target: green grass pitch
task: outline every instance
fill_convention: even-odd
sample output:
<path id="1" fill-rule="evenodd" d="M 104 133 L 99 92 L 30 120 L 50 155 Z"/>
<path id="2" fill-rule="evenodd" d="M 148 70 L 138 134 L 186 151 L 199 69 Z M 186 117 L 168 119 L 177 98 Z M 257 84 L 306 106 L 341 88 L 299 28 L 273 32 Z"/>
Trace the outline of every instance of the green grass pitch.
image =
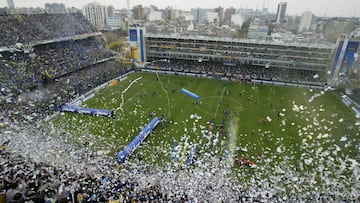
<path id="1" fill-rule="evenodd" d="M 177 154 L 180 162 L 184 162 L 184 157 L 196 143 L 197 151 L 217 157 L 221 160 L 226 157 L 226 151 L 233 155 L 230 162 L 237 158 L 243 158 L 255 162 L 258 167 L 254 169 L 243 169 L 252 173 L 258 172 L 264 176 L 269 174 L 280 173 L 284 170 L 304 174 L 312 172 L 319 175 L 325 171 L 329 171 L 330 176 L 337 174 L 344 163 L 347 168 L 341 172 L 347 177 L 351 175 L 350 160 L 358 159 L 359 141 L 359 129 L 353 112 L 341 102 L 340 97 L 336 92 L 323 92 L 319 90 L 311 90 L 307 88 L 295 88 L 279 86 L 243 83 L 210 79 L 169 75 L 150 73 L 134 73 L 113 87 L 108 86 L 96 92 L 94 97 L 85 102 L 84 106 L 102 109 L 115 110 L 115 118 L 99 117 L 69 113 L 61 114 L 52 121 L 58 128 L 63 130 L 73 137 L 76 142 L 89 142 L 94 151 L 105 150 L 112 156 L 127 145 L 155 115 L 165 119 L 137 150 L 134 155 L 130 157 L 130 161 L 135 161 L 140 154 L 143 158 L 143 162 L 153 165 L 164 165 L 172 162 L 174 140 L 182 147 Z M 185 88 L 202 97 L 198 102 L 181 92 L 181 88 Z M 241 173 L 243 167 L 233 166 L 236 175 Z M 239 150 L 239 147 L 248 149 L 244 152 Z M 214 120 L 214 125 L 209 125 L 210 120 Z M 314 180 L 321 181 L 321 177 Z M 211 131 L 212 137 L 207 133 Z M 124 100 L 122 104 L 122 92 Z"/>

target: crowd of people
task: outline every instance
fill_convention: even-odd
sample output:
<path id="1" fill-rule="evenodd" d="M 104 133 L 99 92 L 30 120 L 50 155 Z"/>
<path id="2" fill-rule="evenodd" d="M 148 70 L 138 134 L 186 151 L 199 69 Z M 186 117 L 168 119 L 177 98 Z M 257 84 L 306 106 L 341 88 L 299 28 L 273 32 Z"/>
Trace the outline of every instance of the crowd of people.
<path id="1" fill-rule="evenodd" d="M 222 40 L 218 40 L 215 38 L 210 38 L 176 37 L 157 35 L 159 36 L 150 36 L 147 37 L 147 44 L 148 58 L 152 57 L 161 58 L 177 58 L 193 60 L 200 60 L 205 61 L 210 60 L 222 62 L 223 60 L 225 63 L 229 60 L 237 61 L 238 65 L 242 66 L 247 63 L 256 66 L 279 68 L 280 71 L 285 68 L 290 69 L 294 72 L 298 70 L 326 72 L 331 62 L 329 59 L 332 51 L 332 47 L 327 45 L 292 44 L 270 43 L 262 43 L 250 42 L 246 40 L 238 40 L 234 39 Z"/>
<path id="2" fill-rule="evenodd" d="M 170 71 L 183 72 L 205 74 L 212 76 L 227 77 L 239 80 L 244 79 L 251 79 L 268 80 L 293 83 L 314 84 L 323 85 L 326 78 L 325 72 L 321 71 L 315 71 L 294 69 L 286 68 L 272 67 L 266 68 L 262 66 L 258 66 L 250 64 L 245 63 L 241 64 L 224 64 L 223 62 L 209 61 L 194 61 L 171 59 L 167 62 L 163 61 L 158 61 L 157 62 L 155 58 L 156 63 L 152 63 L 151 65 L 147 66 L 148 68 L 166 70 Z"/>
<path id="3" fill-rule="evenodd" d="M 63 104 L 96 87 L 112 79 L 117 76 L 124 74 L 130 70 L 130 67 L 124 66 L 113 60 L 109 60 L 101 63 L 98 63 L 66 75 L 55 81 L 51 81 L 37 86 L 34 90 L 30 91 L 30 90 L 25 91 L 18 95 L 10 94 L 2 100 L 0 101 L 2 114 L 5 117 L 18 124 L 27 124 L 43 118 L 52 113 L 56 106 Z"/>
<path id="4" fill-rule="evenodd" d="M 31 89 L 38 84 L 48 80 L 52 80 L 81 69 L 92 65 L 102 60 L 111 58 L 114 55 L 109 51 L 94 37 L 92 37 L 73 41 L 73 40 L 55 43 L 40 45 L 31 48 L 30 52 L 13 52 L 7 51 L 1 53 L 0 70 L 0 77 L 4 80 L 3 88 L 8 89 L 14 94 L 18 94 L 28 89 Z"/>
<path id="5" fill-rule="evenodd" d="M 4 144 L 0 150 L 0 157 L 2 161 L 0 167 L 1 171 L 0 176 L 0 198 L 1 202 L 24 202 L 44 203 L 53 202 L 65 203 L 106 202 L 118 203 L 127 202 L 167 202 L 171 201 L 186 202 L 190 200 L 186 195 L 175 197 L 167 193 L 162 192 L 160 185 L 151 185 L 150 183 L 140 187 L 138 183 L 134 181 L 129 177 L 125 177 L 115 170 L 111 171 L 103 171 L 104 168 L 109 169 L 116 168 L 112 161 L 102 160 L 102 169 L 94 173 L 77 173 L 64 167 L 55 167 L 42 162 L 37 162 L 23 156 L 16 155 L 7 151 Z"/>
<path id="6" fill-rule="evenodd" d="M 45 162 L 41 162 L 11 149 L 15 142 L 23 142 L 19 139 L 15 140 L 15 136 L 20 136 L 20 131 L 28 133 L 22 136 L 24 146 L 28 143 L 31 151 L 38 147 L 36 141 L 31 143 L 27 140 L 35 139 L 45 145 L 65 142 L 65 136 L 51 137 L 52 141 L 46 139 L 50 136 L 41 129 L 29 130 L 37 127 L 35 123 L 51 114 L 56 106 L 70 101 L 106 82 L 131 70 L 131 64 L 122 64 L 114 60 L 112 55 L 94 36 L 83 39 L 63 41 L 26 47 L 28 51 L 6 51 L 0 52 L 0 130 L 13 132 L 7 141 L 0 145 L 0 200 L 8 202 L 69 202 L 73 203 L 100 202 L 206 202 L 206 196 L 202 200 L 194 199 L 188 194 L 177 191 L 175 186 L 171 191 L 166 191 L 162 185 L 153 182 L 140 183 L 132 178 L 132 174 L 141 169 L 136 166 L 127 170 L 122 169 L 117 170 L 118 165 L 114 161 L 103 158 L 93 160 L 97 162 L 92 170 L 92 163 L 84 162 L 85 156 L 93 158 L 91 152 L 86 151 L 84 146 L 77 146 L 78 153 L 85 165 L 83 170 L 75 170 L 64 165 L 59 167 Z M 80 13 L 67 14 L 11 15 L 0 15 L 0 27 L 4 28 L 0 34 L 0 48 L 6 46 L 13 46 L 17 43 L 31 43 L 37 41 L 73 36 L 97 31 Z M 203 73 L 229 76 L 242 75 L 254 78 L 280 78 L 290 80 L 301 78 L 313 79 L 312 72 L 301 75 L 291 72 L 286 76 L 276 70 L 260 68 L 245 64 L 239 68 L 228 66 L 214 62 L 189 62 L 178 60 L 173 60 L 169 62 L 154 63 L 162 69 L 176 71 Z M 239 192 L 237 201 L 253 201 L 252 197 L 243 191 L 232 191 L 231 185 L 224 185 L 224 191 L 231 193 Z M 65 143 L 52 150 L 66 151 L 69 155 L 73 152 L 69 143 Z M 170 184 L 177 184 L 172 175 L 167 179 Z M 205 190 L 212 190 L 211 179 Z M 281 200 L 281 196 L 274 196 L 272 200 L 276 201 Z M 221 179 L 215 185 L 223 185 Z M 197 180 L 202 181 L 200 176 Z"/>
<path id="7" fill-rule="evenodd" d="M 80 13 L 68 13 L 50 14 L 44 13 L 46 14 L 10 14 L 0 15 L 0 27 L 2 28 L 0 34 L 0 47 L 13 46 L 18 43 L 33 43 L 38 41 L 55 39 L 59 38 L 68 37 L 89 33 L 97 32 L 94 26 L 91 25 L 84 16 Z"/>
<path id="8" fill-rule="evenodd" d="M 80 14 L 43 14 L 39 15 L 10 15 L 0 16 L 1 27 L 7 28 L 1 34 L 0 46 L 6 46 L 19 48 L 0 52 L 0 78 L 1 82 L 0 95 L 0 127 L 3 131 L 12 132 L 32 126 L 36 126 L 37 121 L 41 120 L 53 113 L 56 106 L 68 102 L 82 94 L 116 77 L 126 73 L 132 68 L 128 65 L 122 64 L 114 60 L 113 54 L 95 37 L 89 37 L 82 39 L 60 41 L 35 45 L 30 45 L 35 41 L 39 41 L 96 32 L 89 22 Z M 136 200 L 142 201 L 160 198 L 158 188 L 154 186 L 150 186 L 144 189 L 135 189 L 136 183 L 125 178 L 123 183 L 116 174 L 106 178 L 106 184 L 104 175 L 107 171 L 99 171 L 99 176 L 83 172 L 77 173 L 67 168 L 58 168 L 45 162 L 38 162 L 15 151 L 6 149 L 15 145 L 14 141 L 15 137 L 9 136 L 10 140 L 0 145 L 0 196 L 1 202 L 96 202 L 122 201 L 129 202 Z M 27 130 L 26 138 L 33 134 L 41 137 L 41 131 L 31 132 Z M 104 166 L 115 162 L 103 160 L 102 166 L 108 170 L 113 166 Z M 21 45 L 27 47 L 15 47 L 20 43 L 29 43 Z M 20 30 L 14 34 L 14 30 Z"/>

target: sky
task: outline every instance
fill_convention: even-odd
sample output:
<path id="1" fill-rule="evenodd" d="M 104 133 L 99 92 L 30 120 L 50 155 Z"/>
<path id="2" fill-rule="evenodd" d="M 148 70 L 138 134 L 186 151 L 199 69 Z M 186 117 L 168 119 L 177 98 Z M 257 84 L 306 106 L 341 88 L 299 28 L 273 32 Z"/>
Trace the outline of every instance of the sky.
<path id="1" fill-rule="evenodd" d="M 227 8 L 232 6 L 235 8 L 241 8 L 262 9 L 264 4 L 270 12 L 275 13 L 277 8 L 277 4 L 282 1 L 287 1 L 287 15 L 300 15 L 304 11 L 312 11 L 316 16 L 335 17 L 335 16 L 342 17 L 360 17 L 360 0 L 130 0 L 130 8 L 138 4 L 142 4 L 144 6 L 154 5 L 160 8 L 165 8 L 168 6 L 179 9 L 186 10 L 197 7 L 204 8 L 214 8 L 220 6 Z M 94 2 L 94 0 L 13 0 L 16 7 L 44 7 L 44 3 L 64 3 L 66 7 L 72 7 L 81 8 L 86 4 L 90 2 Z M 96 1 L 104 5 L 112 5 L 117 9 L 126 8 L 126 0 L 98 0 Z M 0 7 L 7 7 L 7 0 L 0 0 Z"/>

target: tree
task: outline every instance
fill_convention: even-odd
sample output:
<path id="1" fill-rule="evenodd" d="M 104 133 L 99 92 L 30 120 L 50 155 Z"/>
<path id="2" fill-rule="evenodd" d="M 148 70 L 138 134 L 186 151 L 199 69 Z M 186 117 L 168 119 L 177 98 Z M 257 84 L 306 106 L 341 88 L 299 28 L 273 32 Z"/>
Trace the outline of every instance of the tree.
<path id="1" fill-rule="evenodd" d="M 121 39 L 117 39 L 119 40 L 114 41 L 109 44 L 109 49 L 110 49 L 116 52 L 120 52 L 124 51 L 125 45 L 123 40 Z"/>
<path id="2" fill-rule="evenodd" d="M 247 38 L 248 29 L 249 29 L 251 22 L 254 19 L 250 18 L 246 20 L 242 25 L 239 32 L 238 31 L 238 36 L 241 38 Z"/>
<path id="3" fill-rule="evenodd" d="M 126 30 L 118 29 L 119 30 L 115 30 L 107 31 L 103 32 L 104 36 L 105 36 L 108 43 L 109 44 L 119 39 L 120 38 L 126 37 L 128 34 Z"/>
<path id="4" fill-rule="evenodd" d="M 271 34 L 275 28 L 276 26 L 276 25 L 272 23 L 269 23 L 267 24 L 268 28 L 268 35 L 272 35 Z"/>

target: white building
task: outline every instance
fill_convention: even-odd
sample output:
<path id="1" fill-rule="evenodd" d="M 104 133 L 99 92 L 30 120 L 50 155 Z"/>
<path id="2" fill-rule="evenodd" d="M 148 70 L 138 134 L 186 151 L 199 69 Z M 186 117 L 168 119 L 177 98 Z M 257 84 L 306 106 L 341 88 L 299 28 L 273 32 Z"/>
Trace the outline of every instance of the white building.
<path id="1" fill-rule="evenodd" d="M 360 28 L 356 28 L 355 30 L 351 32 L 350 36 L 353 38 L 360 38 Z"/>
<path id="2" fill-rule="evenodd" d="M 104 6 L 98 3 L 95 2 L 85 5 L 83 11 L 85 16 L 95 27 L 100 28 L 104 27 L 106 25 L 107 11 L 107 10 L 106 6 Z"/>
<path id="3" fill-rule="evenodd" d="M 236 15 L 232 15 L 231 19 L 231 23 L 238 26 L 242 26 L 242 25 L 244 21 L 244 20 L 243 16 L 239 14 L 234 14 Z"/>
<path id="4" fill-rule="evenodd" d="M 210 11 L 206 11 L 205 16 L 205 21 L 209 23 L 218 23 L 219 21 L 219 16 L 217 12 Z"/>
<path id="5" fill-rule="evenodd" d="M 113 29 L 121 28 L 123 24 L 122 22 L 122 18 L 119 16 L 111 16 L 113 17 L 108 17 L 106 18 L 106 22 L 107 26 L 111 27 Z"/>
<path id="6" fill-rule="evenodd" d="M 277 42 L 294 42 L 294 41 L 296 37 L 296 35 L 291 32 L 272 32 L 271 35 L 271 40 Z"/>
<path id="7" fill-rule="evenodd" d="M 312 19 L 313 15 L 312 12 L 308 11 L 304 11 L 302 14 L 299 25 L 298 29 L 298 33 L 300 33 L 306 31 L 310 29 L 312 23 Z"/>
<path id="8" fill-rule="evenodd" d="M 182 12 L 181 16 L 184 17 L 185 21 L 193 21 L 194 19 L 194 17 L 192 13 L 188 12 Z"/>
<path id="9" fill-rule="evenodd" d="M 251 22 L 251 23 L 248 29 L 247 39 L 258 40 L 266 40 L 268 35 L 268 28 L 260 19 L 256 18 Z"/>
<path id="10" fill-rule="evenodd" d="M 171 13 L 171 19 L 175 19 L 179 18 L 180 14 L 181 14 L 180 10 L 174 9 L 173 9 Z"/>
<path id="11" fill-rule="evenodd" d="M 162 13 L 159 11 L 151 11 L 149 15 L 149 21 L 158 21 L 162 19 Z"/>
<path id="12" fill-rule="evenodd" d="M 248 29 L 248 33 L 247 37 L 250 39 L 257 40 L 266 40 L 268 35 L 268 27 L 265 25 L 251 25 Z"/>
<path id="13" fill-rule="evenodd" d="M 187 28 L 188 31 L 193 31 L 194 30 L 194 26 L 193 21 L 190 21 L 190 23 L 188 27 Z"/>

